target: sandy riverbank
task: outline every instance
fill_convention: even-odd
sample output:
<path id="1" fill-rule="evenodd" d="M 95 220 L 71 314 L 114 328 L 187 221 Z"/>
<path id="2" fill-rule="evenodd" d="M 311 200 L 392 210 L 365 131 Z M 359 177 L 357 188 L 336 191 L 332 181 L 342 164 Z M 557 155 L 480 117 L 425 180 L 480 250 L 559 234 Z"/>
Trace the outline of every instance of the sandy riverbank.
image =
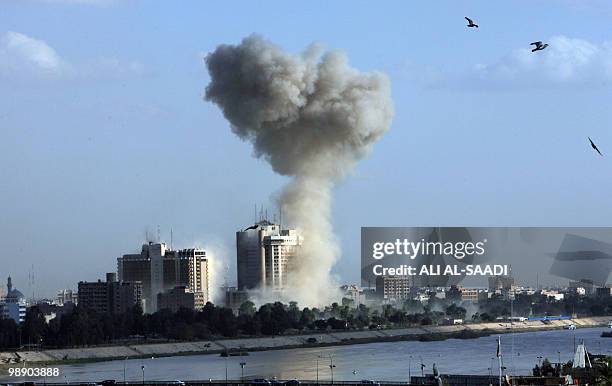
<path id="1" fill-rule="evenodd" d="M 413 340 L 435 340 L 451 338 L 472 338 L 497 333 L 507 333 L 511 331 L 509 324 L 503 323 L 483 323 L 448 326 L 427 326 L 398 329 L 351 331 L 340 331 L 270 337 L 223 339 L 204 341 L 146 344 L 136 344 L 117 346 L 101 346 L 85 348 L 57 349 L 34 351 L 0 352 L 0 361 L 3 365 L 19 363 L 25 361 L 29 363 L 59 363 L 95 361 L 130 358 L 204 354 L 218 354 L 224 351 L 258 351 L 305 347 L 359 344 L 386 341 Z M 519 332 L 558 329 L 563 328 L 573 323 L 579 328 L 602 326 L 606 326 L 612 317 L 578 318 L 571 320 L 543 322 L 537 321 L 517 322 L 513 324 L 513 332 Z"/>

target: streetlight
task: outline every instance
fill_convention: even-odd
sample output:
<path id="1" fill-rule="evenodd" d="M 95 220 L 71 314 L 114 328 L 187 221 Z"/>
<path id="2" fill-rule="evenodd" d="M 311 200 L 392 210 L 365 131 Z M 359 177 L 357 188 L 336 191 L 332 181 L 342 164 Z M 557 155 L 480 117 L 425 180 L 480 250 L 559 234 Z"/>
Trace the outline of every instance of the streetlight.
<path id="1" fill-rule="evenodd" d="M 126 362 L 128 358 L 129 357 L 125 357 L 123 365 L 123 374 L 124 384 L 126 384 Z"/>
<path id="2" fill-rule="evenodd" d="M 244 377 L 244 367 L 246 366 L 246 362 L 240 362 L 241 372 L 241 381 L 243 381 Z"/>
<path id="3" fill-rule="evenodd" d="M 316 359 L 316 381 L 318 385 L 319 383 L 319 359 L 325 358 L 321 355 L 323 354 L 319 354 Z"/>
<path id="4" fill-rule="evenodd" d="M 228 356 L 225 357 L 225 382 L 227 385 L 228 381 L 228 359 L 229 353 Z"/>
<path id="5" fill-rule="evenodd" d="M 141 365 L 142 375 L 142 383 L 144 386 L 145 380 L 145 365 Z"/>
<path id="6" fill-rule="evenodd" d="M 427 366 L 423 363 L 423 359 L 421 355 L 420 359 L 421 361 L 421 365 L 420 363 L 421 369 L 422 377 L 424 377 L 424 368 Z"/>
<path id="7" fill-rule="evenodd" d="M 334 376 L 333 369 L 337 366 L 333 364 L 333 358 L 331 354 L 329 355 L 330 361 L 330 365 L 329 365 L 331 373 L 331 382 L 332 386 L 334 382 Z"/>
<path id="8" fill-rule="evenodd" d="M 409 358 L 409 365 L 408 370 L 409 374 L 408 374 L 409 376 L 408 383 L 411 383 L 411 365 L 412 355 L 410 355 Z"/>

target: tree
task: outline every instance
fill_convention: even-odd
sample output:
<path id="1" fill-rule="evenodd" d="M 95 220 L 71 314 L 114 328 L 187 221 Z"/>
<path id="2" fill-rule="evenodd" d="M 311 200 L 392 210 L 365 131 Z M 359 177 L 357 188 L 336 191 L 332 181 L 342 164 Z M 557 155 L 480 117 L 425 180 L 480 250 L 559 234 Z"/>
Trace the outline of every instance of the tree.
<path id="1" fill-rule="evenodd" d="M 255 304 L 251 301 L 247 300 L 240 305 L 239 310 L 239 316 L 241 316 L 252 317 L 256 312 Z"/>

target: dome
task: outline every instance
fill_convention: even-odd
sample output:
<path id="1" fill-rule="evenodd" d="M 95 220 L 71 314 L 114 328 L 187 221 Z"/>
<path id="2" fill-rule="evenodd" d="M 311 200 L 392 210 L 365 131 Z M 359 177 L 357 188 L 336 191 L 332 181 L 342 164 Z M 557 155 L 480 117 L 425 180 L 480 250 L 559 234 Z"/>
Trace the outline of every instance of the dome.
<path id="1" fill-rule="evenodd" d="M 20 300 L 24 300 L 25 298 L 25 296 L 20 291 L 16 289 L 12 289 L 7 295 L 6 298 L 9 299 L 9 298 L 12 299 L 19 301 Z"/>

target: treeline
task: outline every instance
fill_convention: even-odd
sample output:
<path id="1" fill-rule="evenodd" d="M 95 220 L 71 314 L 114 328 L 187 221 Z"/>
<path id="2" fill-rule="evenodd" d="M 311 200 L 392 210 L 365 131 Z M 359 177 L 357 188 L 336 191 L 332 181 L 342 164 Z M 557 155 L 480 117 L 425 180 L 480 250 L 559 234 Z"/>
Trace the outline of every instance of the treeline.
<path id="1" fill-rule="evenodd" d="M 255 336 L 268 336 L 313 331 L 419 326 L 441 324 L 446 319 L 460 319 L 477 322 L 490 322 L 501 316 L 509 316 L 512 308 L 514 316 L 541 315 L 570 315 L 575 313 L 582 316 L 612 315 L 612 298 L 596 298 L 572 297 L 559 301 L 540 295 L 517 295 L 511 306 L 510 301 L 500 296 L 494 296 L 476 305 L 459 301 L 460 297 L 451 295 L 441 299 L 432 294 L 427 302 L 410 300 L 394 305 L 387 305 L 374 309 L 362 305 L 354 306 L 347 298 L 340 304 L 336 303 L 322 309 L 314 308 L 299 308 L 297 303 L 283 304 L 279 302 L 262 305 L 258 310 L 252 302 L 244 302 L 236 314 L 230 309 L 209 303 L 200 311 L 181 309 L 175 313 L 168 310 L 162 310 L 152 314 L 144 314 L 139 306 L 123 314 L 102 314 L 77 306 L 47 322 L 39 306 L 30 307 L 27 312 L 25 322 L 19 325 L 12 320 L 0 320 L 0 348 L 5 349 L 30 345 L 49 348 L 60 347 L 74 347 L 117 343 L 123 340 L 163 341 L 168 340 L 204 340 L 222 337 Z"/>

